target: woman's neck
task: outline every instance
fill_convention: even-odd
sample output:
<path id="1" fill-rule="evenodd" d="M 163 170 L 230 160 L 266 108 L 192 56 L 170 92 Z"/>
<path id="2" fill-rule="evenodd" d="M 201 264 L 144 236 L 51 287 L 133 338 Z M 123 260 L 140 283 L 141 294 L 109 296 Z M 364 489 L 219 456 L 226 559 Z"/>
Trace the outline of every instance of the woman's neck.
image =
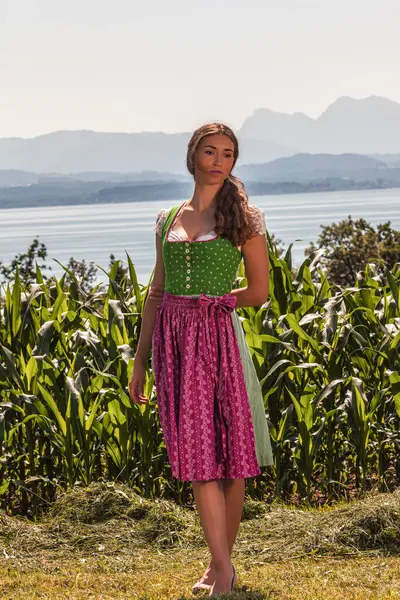
<path id="1" fill-rule="evenodd" d="M 221 184 L 215 185 L 203 185 L 196 183 L 195 188 L 193 195 L 191 199 L 188 203 L 193 209 L 195 211 L 201 214 L 209 210 L 214 209 L 216 204 L 215 199 L 217 193 L 222 186 Z"/>

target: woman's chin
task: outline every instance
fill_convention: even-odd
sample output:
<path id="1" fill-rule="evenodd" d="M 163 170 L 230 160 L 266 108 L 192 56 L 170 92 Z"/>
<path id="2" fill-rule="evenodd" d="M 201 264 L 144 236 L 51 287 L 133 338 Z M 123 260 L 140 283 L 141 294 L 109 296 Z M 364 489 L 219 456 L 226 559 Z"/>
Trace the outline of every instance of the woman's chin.
<path id="1" fill-rule="evenodd" d="M 199 172 L 201 173 L 196 173 L 195 179 L 198 184 L 207 185 L 222 185 L 226 179 L 225 175 L 221 174 L 215 174 L 203 172 Z"/>
<path id="2" fill-rule="evenodd" d="M 209 184 L 223 184 L 225 177 L 224 175 L 214 174 L 208 174 L 207 179 Z"/>

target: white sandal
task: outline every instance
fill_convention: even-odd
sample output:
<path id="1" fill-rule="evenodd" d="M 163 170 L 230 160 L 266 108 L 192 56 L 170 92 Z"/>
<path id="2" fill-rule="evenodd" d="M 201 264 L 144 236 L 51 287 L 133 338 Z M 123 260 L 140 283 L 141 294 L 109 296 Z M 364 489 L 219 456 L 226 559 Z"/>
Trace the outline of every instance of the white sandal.
<path id="1" fill-rule="evenodd" d="M 209 591 L 211 589 L 212 585 L 203 583 L 200 579 L 192 588 L 192 593 L 195 593 L 200 591 L 205 590 Z"/>

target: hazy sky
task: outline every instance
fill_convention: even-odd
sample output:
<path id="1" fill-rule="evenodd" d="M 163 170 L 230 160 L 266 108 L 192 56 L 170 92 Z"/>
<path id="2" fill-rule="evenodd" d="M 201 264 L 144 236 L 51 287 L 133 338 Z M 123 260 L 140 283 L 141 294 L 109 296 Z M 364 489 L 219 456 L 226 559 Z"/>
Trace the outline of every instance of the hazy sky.
<path id="1" fill-rule="evenodd" d="M 62 129 L 91 129 L 101 131 L 190 131 L 209 119 L 225 121 L 237 130 L 256 108 L 265 107 L 284 112 L 302 111 L 315 118 L 339 96 L 347 95 L 359 98 L 374 94 L 400 102 L 400 0 L 140 0 L 0 0 L 0 137 L 18 136 L 27 137 Z"/>

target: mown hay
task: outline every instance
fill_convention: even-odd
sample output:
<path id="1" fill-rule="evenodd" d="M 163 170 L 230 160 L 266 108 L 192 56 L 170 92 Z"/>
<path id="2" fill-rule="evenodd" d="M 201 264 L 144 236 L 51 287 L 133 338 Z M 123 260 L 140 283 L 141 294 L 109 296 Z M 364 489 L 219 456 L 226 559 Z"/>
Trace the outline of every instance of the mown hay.
<path id="1" fill-rule="evenodd" d="M 202 548 L 206 547 L 197 511 L 177 506 L 173 501 L 144 499 L 122 484 L 96 483 L 85 489 L 80 487 L 69 490 L 58 499 L 47 516 L 39 524 L 0 513 L 0 552 L 11 562 L 37 567 L 40 560 L 50 560 L 56 556 L 58 560 L 70 560 L 72 555 L 81 560 L 102 558 L 109 564 L 114 562 L 117 569 L 134 568 L 141 552 L 153 548 L 154 552 Z M 260 564 L 309 555 L 328 555 L 339 556 L 356 554 L 383 555 L 400 555 L 400 490 L 390 494 L 376 494 L 357 501 L 328 508 L 310 509 L 290 508 L 279 503 L 270 505 L 252 500 L 246 501 L 241 525 L 234 551 L 244 558 L 251 555 L 253 563 Z"/>
<path id="2" fill-rule="evenodd" d="M 64 521 L 75 523 L 85 523 L 89 524 L 98 523 L 120 517 L 142 518 L 154 505 L 154 501 L 148 501 L 126 486 L 111 482 L 103 483 L 99 482 L 92 484 L 86 488 L 78 486 L 70 489 L 61 495 L 51 508 L 48 516 Z"/>

